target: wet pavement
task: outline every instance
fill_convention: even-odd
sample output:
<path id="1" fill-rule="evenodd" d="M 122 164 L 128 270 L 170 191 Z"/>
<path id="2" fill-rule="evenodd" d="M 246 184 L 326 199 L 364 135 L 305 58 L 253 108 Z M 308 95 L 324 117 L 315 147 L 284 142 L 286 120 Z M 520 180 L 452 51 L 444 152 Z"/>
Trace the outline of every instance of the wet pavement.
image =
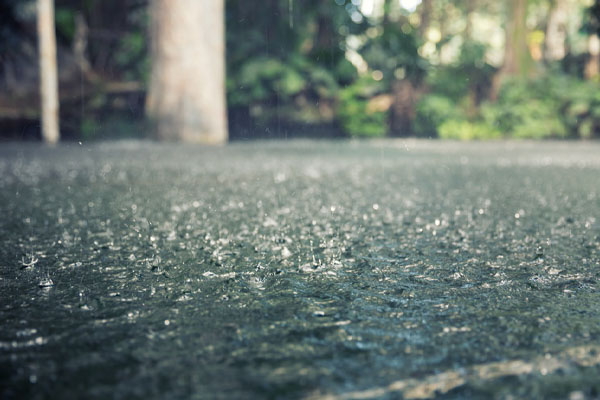
<path id="1" fill-rule="evenodd" d="M 236 143 L 220 148 L 138 142 L 71 144 L 52 149 L 33 144 L 1 144 L 0 153 L 0 399 L 132 399 L 136 398 L 203 399 L 280 398 L 284 399 L 455 398 L 599 398 L 600 385 L 600 142 L 462 143 L 390 140 L 366 142 L 301 141 Z"/>

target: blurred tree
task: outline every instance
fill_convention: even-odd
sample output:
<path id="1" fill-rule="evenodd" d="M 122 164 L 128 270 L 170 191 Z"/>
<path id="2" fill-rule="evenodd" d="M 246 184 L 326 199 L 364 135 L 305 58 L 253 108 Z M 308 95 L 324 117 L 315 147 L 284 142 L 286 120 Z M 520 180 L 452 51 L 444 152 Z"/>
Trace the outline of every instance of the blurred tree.
<path id="1" fill-rule="evenodd" d="M 600 40 L 597 34 L 590 34 L 588 37 L 588 60 L 585 66 L 584 75 L 586 79 L 594 79 L 600 76 Z"/>
<path id="2" fill-rule="evenodd" d="M 397 136 L 405 136 L 413 134 L 413 123 L 415 116 L 415 107 L 419 97 L 421 84 L 427 68 L 427 62 L 419 53 L 420 38 L 418 32 L 404 15 L 395 8 L 397 3 L 392 0 L 385 0 L 384 5 L 381 34 L 366 43 L 361 52 L 369 65 L 374 71 L 374 76 L 381 74 L 381 78 L 391 89 L 392 98 L 388 124 L 390 134 Z M 422 13 L 427 13 L 427 7 L 425 3 Z"/>
<path id="3" fill-rule="evenodd" d="M 423 38 L 426 37 L 428 28 L 429 28 L 432 19 L 433 7 L 432 0 L 423 0 L 420 5 L 419 25 L 418 30 L 418 35 Z"/>
<path id="4" fill-rule="evenodd" d="M 465 0 L 464 8 L 465 8 L 464 14 L 465 22 L 465 27 L 463 35 L 465 41 L 471 40 L 472 38 L 473 25 L 474 15 L 476 9 L 477 3 L 476 5 L 476 0 Z"/>
<path id="5" fill-rule="evenodd" d="M 357 136 L 381 136 L 385 134 L 485 138 L 501 135 L 533 137 L 540 120 L 569 109 L 571 117 L 562 132 L 554 122 L 544 125 L 547 135 L 597 136 L 599 124 L 594 82 L 584 82 L 592 88 L 584 94 L 575 83 L 584 76 L 598 80 L 600 11 L 598 0 L 583 12 L 588 0 L 513 0 L 504 3 L 491 0 L 314 0 L 265 0 L 252 5 L 245 0 L 225 0 L 228 121 L 233 136 L 244 137 L 342 133 Z M 147 104 L 156 111 L 170 97 L 180 117 L 192 120 L 203 114 L 188 111 L 182 105 L 199 101 L 191 87 L 199 85 L 199 75 L 192 81 L 182 76 L 193 68 L 180 71 L 181 80 L 171 79 L 170 85 L 179 87 L 178 91 L 156 91 L 156 81 L 149 77 L 152 58 L 147 38 L 150 22 L 151 0 L 54 0 L 60 97 L 61 134 L 63 138 L 103 138 L 137 135 L 141 130 L 147 87 L 151 86 Z M 0 132 L 6 132 L 7 122 L 16 138 L 22 137 L 25 123 L 28 137 L 39 134 L 39 69 L 37 65 L 35 0 L 0 0 Z M 516 101 L 530 92 L 529 80 L 536 78 L 560 83 L 547 97 L 573 91 L 570 99 L 558 102 L 542 101 L 545 92 Z M 175 63 L 184 59 L 198 70 L 205 68 L 192 58 L 201 46 L 189 39 L 184 45 L 169 46 Z M 530 68 L 541 59 L 560 68 Z M 492 86 L 499 98 L 495 104 L 485 102 Z M 587 16 L 585 27 L 579 35 L 574 34 L 580 23 L 580 15 Z M 495 123 L 513 118 L 517 123 L 497 129 Z M 173 134 L 168 138 L 178 139 L 174 125 L 166 124 Z M 503 51 L 507 60 L 497 75 Z M 192 5 L 188 14 L 199 12 Z M 502 82 L 512 89 L 499 89 Z M 178 26 L 186 20 L 177 17 Z M 574 80 L 562 79 L 569 74 Z"/>
<path id="6" fill-rule="evenodd" d="M 600 77 L 600 37 L 599 39 L 600 31 L 600 0 L 596 0 L 589 8 L 587 11 L 586 20 L 584 23 L 583 29 L 588 35 L 587 43 L 588 51 L 588 58 L 584 70 L 584 75 L 586 79 L 594 79 Z"/>
<path id="7" fill-rule="evenodd" d="M 56 46 L 54 15 L 54 0 L 38 0 L 38 43 L 39 49 L 40 81 L 41 109 L 42 135 L 45 142 L 51 144 L 55 144 L 59 139 L 59 115 L 58 86 Z"/>
<path id="8" fill-rule="evenodd" d="M 511 76 L 519 76 L 524 77 L 528 75 L 531 70 L 533 64 L 527 43 L 527 28 L 526 24 L 528 0 L 511 0 L 506 3 L 508 6 L 507 19 L 505 25 L 504 61 L 502 66 L 494 78 L 490 95 L 492 99 L 497 98 L 502 83 L 505 78 Z"/>
<path id="9" fill-rule="evenodd" d="M 566 48 L 568 13 L 568 5 L 566 0 L 552 0 L 547 20 L 544 44 L 544 57 L 547 62 L 562 60 L 566 54 Z"/>
<path id="10" fill-rule="evenodd" d="M 228 137 L 226 116 L 225 93 L 225 53 L 224 4 L 223 0 L 153 0 L 151 4 L 152 22 L 151 29 L 152 41 L 152 72 L 147 100 L 147 115 L 154 124 L 156 137 L 162 140 L 179 140 L 212 144 L 225 143 Z"/>

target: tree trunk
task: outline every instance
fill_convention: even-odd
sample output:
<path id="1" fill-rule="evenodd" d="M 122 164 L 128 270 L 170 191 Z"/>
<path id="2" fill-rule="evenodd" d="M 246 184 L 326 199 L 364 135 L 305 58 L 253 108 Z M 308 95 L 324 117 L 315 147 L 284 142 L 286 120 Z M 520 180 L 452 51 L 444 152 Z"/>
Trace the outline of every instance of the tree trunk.
<path id="1" fill-rule="evenodd" d="M 591 34 L 588 38 L 588 46 L 589 58 L 585 66 L 584 74 L 586 79 L 590 80 L 595 78 L 600 75 L 600 39 L 597 34 Z"/>
<path id="2" fill-rule="evenodd" d="M 432 0 L 424 0 L 421 2 L 420 17 L 420 22 L 419 26 L 418 31 L 419 36 L 425 41 L 427 40 L 426 35 L 427 35 L 427 31 L 431 22 L 432 12 Z"/>
<path id="3" fill-rule="evenodd" d="M 218 144 L 226 142 L 228 137 L 225 92 L 225 43 L 224 20 L 224 0 L 152 0 L 151 5 L 152 22 L 151 26 L 152 44 L 152 72 L 146 106 L 149 119 L 154 125 L 156 138 L 163 140 L 177 140 L 210 144 Z"/>
<path id="4" fill-rule="evenodd" d="M 326 12 L 330 5 L 328 0 L 322 0 L 319 6 L 319 14 L 317 18 L 317 25 L 316 38 L 312 53 L 315 59 L 322 64 L 328 63 L 333 69 L 338 59 L 338 57 L 343 54 L 337 47 L 335 31 L 331 17 Z"/>
<path id="5" fill-rule="evenodd" d="M 465 14 L 466 21 L 465 25 L 464 36 L 464 41 L 471 40 L 472 36 L 473 24 L 473 15 L 476 7 L 475 0 L 467 0 Z"/>
<path id="6" fill-rule="evenodd" d="M 413 122 L 415 118 L 416 110 L 416 104 L 418 100 L 419 91 L 417 86 L 411 81 L 411 77 L 407 77 L 402 79 L 393 79 L 391 83 L 391 94 L 392 98 L 388 120 L 389 128 L 389 132 L 391 136 L 410 136 L 413 132 Z M 392 21 L 391 16 L 396 0 L 384 0 L 383 21 L 384 30 L 390 24 L 401 24 L 403 21 Z M 421 4 L 425 8 L 430 7 L 431 4 Z M 429 21 L 424 22 L 429 26 Z M 426 11 L 422 10 L 424 12 L 430 12 L 431 10 Z"/>
<path id="7" fill-rule="evenodd" d="M 391 136 L 410 136 L 413 132 L 413 123 L 416 113 L 416 105 L 419 95 L 418 90 L 409 79 L 396 80 L 392 84 L 393 99 L 390 111 L 389 121 L 390 129 Z"/>
<path id="8" fill-rule="evenodd" d="M 544 57 L 546 61 L 555 61 L 563 59 L 566 54 L 566 50 L 565 46 L 567 33 L 568 6 L 565 0 L 554 0 L 551 6 L 547 22 L 544 47 Z"/>
<path id="9" fill-rule="evenodd" d="M 38 14 L 37 18 L 38 36 L 40 79 L 41 113 L 42 137 L 45 142 L 49 144 L 53 144 L 57 143 L 60 137 L 59 130 L 59 113 L 56 41 L 54 19 L 54 7 L 53 0 L 38 0 Z"/>
<path id="10" fill-rule="evenodd" d="M 526 26 L 527 8 L 527 0 L 510 0 L 508 3 L 510 8 L 505 30 L 505 38 L 504 63 L 494 78 L 492 83 L 491 94 L 492 101 L 496 99 L 504 79 L 509 76 L 520 76 L 525 77 L 530 73 L 532 66 L 532 61 L 527 42 L 527 30 Z"/>

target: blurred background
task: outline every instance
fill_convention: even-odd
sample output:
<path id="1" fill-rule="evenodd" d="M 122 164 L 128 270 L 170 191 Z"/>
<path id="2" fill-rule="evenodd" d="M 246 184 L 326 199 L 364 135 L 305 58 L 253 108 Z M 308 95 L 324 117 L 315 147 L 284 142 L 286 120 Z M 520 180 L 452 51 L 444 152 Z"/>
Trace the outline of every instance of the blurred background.
<path id="1" fill-rule="evenodd" d="M 258 1 L 226 0 L 224 9 L 226 54 L 226 93 L 230 139 L 310 137 L 367 137 L 406 136 L 461 139 L 526 138 L 600 138 L 600 1 L 585 0 L 513 0 L 500 2 L 489 0 L 264 0 Z M 144 137 L 146 95 L 152 66 L 149 35 L 151 21 L 148 0 L 55 0 L 61 133 L 65 139 L 83 140 Z M 0 138 L 35 140 L 40 138 L 36 18 L 35 0 L 0 0 Z"/>

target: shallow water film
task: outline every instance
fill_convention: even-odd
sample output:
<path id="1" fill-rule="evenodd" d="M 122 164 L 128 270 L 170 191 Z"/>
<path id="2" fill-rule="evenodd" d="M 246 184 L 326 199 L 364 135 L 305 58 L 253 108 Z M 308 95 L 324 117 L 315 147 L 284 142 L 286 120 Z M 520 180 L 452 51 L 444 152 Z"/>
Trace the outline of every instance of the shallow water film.
<path id="1" fill-rule="evenodd" d="M 371 142 L 242 142 L 219 148 L 125 142 L 46 148 L 30 144 L 3 144 L 0 148 L 0 393 L 1 399 L 149 399 L 225 399 L 266 398 L 289 399 L 554 398 L 583 399 L 600 397 L 600 145 L 596 143 L 454 143 L 392 140 Z"/>

